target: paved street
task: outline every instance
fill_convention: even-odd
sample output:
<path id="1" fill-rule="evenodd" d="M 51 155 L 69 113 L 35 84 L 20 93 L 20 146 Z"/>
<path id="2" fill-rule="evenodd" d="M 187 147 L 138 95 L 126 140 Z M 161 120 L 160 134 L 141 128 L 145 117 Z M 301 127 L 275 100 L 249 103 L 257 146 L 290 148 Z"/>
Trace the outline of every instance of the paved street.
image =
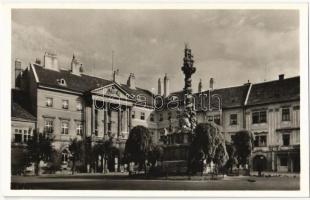
<path id="1" fill-rule="evenodd" d="M 65 176 L 25 177 L 12 177 L 12 189 L 60 189 L 67 190 L 65 189 L 88 190 L 299 190 L 299 177 L 226 177 L 221 180 L 186 180 L 186 177 L 181 180 L 172 180 L 172 177 L 167 180 L 160 179 L 154 180 L 131 179 L 126 176 L 89 175 L 77 175 L 73 176 Z"/>

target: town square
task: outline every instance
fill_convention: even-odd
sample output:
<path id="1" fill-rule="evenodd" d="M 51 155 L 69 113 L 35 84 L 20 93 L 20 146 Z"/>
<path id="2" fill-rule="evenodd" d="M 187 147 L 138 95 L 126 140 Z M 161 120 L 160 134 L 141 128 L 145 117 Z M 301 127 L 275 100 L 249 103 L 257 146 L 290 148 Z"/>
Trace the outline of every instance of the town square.
<path id="1" fill-rule="evenodd" d="M 301 172 L 306 169 L 302 165 L 301 112 L 301 82 L 299 41 L 300 27 L 300 12 L 293 9 L 242 9 L 194 9 L 139 9 L 11 9 L 12 42 L 11 65 L 11 99 L 10 150 L 10 189 L 18 191 L 29 190 L 169 190 L 196 191 L 212 190 L 279 191 L 299 191 L 301 187 Z"/>

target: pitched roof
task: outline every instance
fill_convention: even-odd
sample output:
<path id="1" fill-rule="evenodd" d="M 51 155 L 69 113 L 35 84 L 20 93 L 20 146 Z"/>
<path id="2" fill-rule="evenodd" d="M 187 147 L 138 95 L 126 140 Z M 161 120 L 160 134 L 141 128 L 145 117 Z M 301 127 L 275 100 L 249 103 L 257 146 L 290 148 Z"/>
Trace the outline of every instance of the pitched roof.
<path id="1" fill-rule="evenodd" d="M 253 84 L 251 90 L 247 104 L 248 106 L 255 105 L 274 103 L 290 101 L 295 100 L 299 100 L 300 98 L 300 77 L 298 76 L 299 77 L 294 77 L 281 80 L 278 80 L 261 83 Z"/>
<path id="2" fill-rule="evenodd" d="M 209 94 L 209 90 L 203 92 L 204 95 L 211 95 L 211 97 L 216 95 L 220 97 L 221 101 L 221 105 L 223 109 L 232 108 L 242 107 L 244 104 L 245 99 L 248 91 L 249 85 L 249 84 L 239 86 L 226 88 L 215 89 L 213 90 Z M 203 99 L 203 106 L 205 107 L 210 104 L 209 103 L 209 97 L 206 96 L 202 98 L 199 95 L 199 93 L 195 93 L 197 94 L 194 94 L 196 99 L 196 107 L 200 109 L 202 101 L 201 99 Z M 210 102 L 211 108 L 218 108 L 219 102 L 218 104 L 218 100 L 214 97 L 213 97 Z"/>
<path id="3" fill-rule="evenodd" d="M 26 103 L 29 102 L 24 100 L 27 99 L 27 95 L 23 92 L 21 90 L 13 89 L 12 90 L 12 96 L 11 113 L 11 117 L 16 118 L 18 118 L 27 121 L 34 121 L 37 119 L 31 113 L 29 110 L 29 105 Z"/>
<path id="4" fill-rule="evenodd" d="M 247 93 L 249 86 L 249 84 L 245 84 L 240 86 L 224 88 L 216 89 L 212 90 L 209 95 L 209 92 L 209 90 L 205 91 L 201 93 L 194 93 L 193 96 L 195 100 L 195 107 L 198 111 L 202 108 L 206 109 L 208 107 L 209 103 L 209 96 L 210 94 L 212 96 L 211 97 L 215 95 L 219 96 L 221 100 L 221 104 L 222 108 L 226 109 L 227 108 L 234 108 L 243 106 Z M 164 105 L 166 106 L 170 100 L 170 106 L 174 106 L 178 104 L 172 104 L 171 98 L 172 96 L 176 98 L 179 102 L 178 103 L 179 106 L 182 106 L 184 103 L 183 99 L 184 99 L 183 91 L 172 92 L 168 97 L 165 98 Z M 219 105 L 218 100 L 214 97 L 211 100 L 210 105 L 211 109 L 218 109 Z"/>
<path id="5" fill-rule="evenodd" d="M 88 92 L 94 89 L 102 87 L 113 83 L 113 81 L 97 77 L 81 74 L 80 76 L 72 74 L 69 70 L 61 70 L 57 71 L 44 68 L 35 64 L 33 64 L 37 74 L 40 84 L 45 86 L 49 86 L 55 88 L 66 89 L 81 93 Z M 121 87 L 127 92 L 135 97 L 142 95 L 146 97 L 146 102 L 148 106 L 153 106 L 153 95 L 150 91 L 137 87 L 134 89 L 129 88 L 126 84 L 120 84 Z M 67 84 L 64 86 L 59 84 L 57 80 L 64 79 Z"/>
<path id="6" fill-rule="evenodd" d="M 35 64 L 33 64 L 34 67 L 36 71 L 39 81 L 40 84 L 42 85 L 63 89 L 67 89 L 78 92 L 86 92 L 96 88 L 102 87 L 111 83 L 113 81 L 83 74 L 80 75 L 80 76 L 72 74 L 70 71 L 66 70 L 61 70 L 57 71 L 44 68 Z M 58 82 L 60 79 L 64 79 L 66 83 L 66 85 L 64 86 L 59 84 Z"/>
<path id="7" fill-rule="evenodd" d="M 154 106 L 153 100 L 154 98 L 153 99 L 154 94 L 151 92 L 147 90 L 137 87 L 135 89 L 131 89 L 128 85 L 124 84 L 121 84 L 121 86 L 125 91 L 134 96 L 136 101 L 138 101 L 139 95 L 141 98 L 141 96 L 145 97 L 145 101 L 143 100 L 148 106 Z"/>

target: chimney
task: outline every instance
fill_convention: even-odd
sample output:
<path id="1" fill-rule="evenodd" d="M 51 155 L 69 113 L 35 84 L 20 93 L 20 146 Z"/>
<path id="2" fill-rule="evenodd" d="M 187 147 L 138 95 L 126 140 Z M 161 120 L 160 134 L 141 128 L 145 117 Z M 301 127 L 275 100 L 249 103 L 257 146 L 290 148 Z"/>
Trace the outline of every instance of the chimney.
<path id="1" fill-rule="evenodd" d="M 18 87 L 22 86 L 20 85 L 21 81 L 21 75 L 22 71 L 21 66 L 21 61 L 18 59 L 16 59 L 15 62 L 15 88 Z"/>
<path id="2" fill-rule="evenodd" d="M 198 93 L 201 93 L 203 91 L 202 84 L 202 80 L 200 78 L 200 81 L 198 85 Z"/>
<path id="3" fill-rule="evenodd" d="M 44 68 L 58 71 L 59 70 L 58 65 L 57 55 L 55 53 L 45 52 L 44 57 Z"/>
<path id="4" fill-rule="evenodd" d="M 119 83 L 118 76 L 119 70 L 117 69 L 118 70 L 114 70 L 113 73 L 113 81 L 117 83 Z"/>
<path id="5" fill-rule="evenodd" d="M 38 58 L 36 58 L 35 63 L 36 64 L 41 66 L 41 60 Z"/>
<path id="6" fill-rule="evenodd" d="M 135 77 L 134 73 L 130 73 L 129 77 L 127 81 L 127 84 L 129 88 L 134 89 L 136 88 L 135 83 Z"/>
<path id="7" fill-rule="evenodd" d="M 161 78 L 159 78 L 158 81 L 158 95 L 160 95 L 161 97 L 162 93 L 162 89 L 161 82 Z"/>
<path id="8" fill-rule="evenodd" d="M 246 83 L 243 84 L 246 85 L 250 85 L 251 84 L 249 79 Z"/>
<path id="9" fill-rule="evenodd" d="M 82 64 L 80 64 L 80 69 L 79 67 L 80 73 L 81 73 L 85 72 L 84 71 Z"/>
<path id="10" fill-rule="evenodd" d="M 284 74 L 280 74 L 279 76 L 279 80 L 284 80 Z"/>
<path id="11" fill-rule="evenodd" d="M 169 87 L 169 81 L 170 83 L 168 76 L 167 78 L 167 74 L 165 74 L 164 81 L 164 97 L 167 97 L 169 94 L 170 93 L 169 89 L 170 85 Z"/>
<path id="12" fill-rule="evenodd" d="M 214 89 L 214 79 L 212 78 L 210 78 L 210 84 L 209 89 L 212 90 Z"/>
<path id="13" fill-rule="evenodd" d="M 82 66 L 76 58 L 74 54 L 73 55 L 71 63 L 71 72 L 72 74 L 80 76 L 80 74 Z"/>

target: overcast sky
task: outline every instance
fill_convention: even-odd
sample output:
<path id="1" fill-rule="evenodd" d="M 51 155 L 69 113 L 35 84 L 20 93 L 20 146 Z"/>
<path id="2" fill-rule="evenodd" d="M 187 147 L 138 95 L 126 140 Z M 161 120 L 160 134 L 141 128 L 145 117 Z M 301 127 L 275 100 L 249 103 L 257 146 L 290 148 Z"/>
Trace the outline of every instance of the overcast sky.
<path id="1" fill-rule="evenodd" d="M 171 91 L 181 90 L 183 86 L 183 75 L 181 71 L 184 43 L 188 43 L 194 55 L 196 72 L 193 76 L 193 89 L 197 92 L 198 80 L 202 79 L 204 89 L 208 88 L 208 82 L 212 76 L 215 80 L 215 88 L 228 87 L 242 84 L 250 80 L 251 83 L 277 79 L 278 75 L 282 73 L 287 77 L 299 75 L 299 18 L 298 11 L 290 10 L 30 10 L 12 10 L 12 62 L 16 58 L 21 59 L 24 67 L 37 58 L 43 59 L 44 51 L 49 50 L 57 52 L 59 64 L 62 68 L 69 68 L 73 52 L 83 64 L 85 72 L 111 80 L 111 59 L 112 49 L 114 53 L 114 66 L 119 69 L 121 82 L 126 82 L 130 71 L 136 75 L 136 85 L 150 90 L 157 87 L 157 79 L 167 73 L 170 79 Z"/>

